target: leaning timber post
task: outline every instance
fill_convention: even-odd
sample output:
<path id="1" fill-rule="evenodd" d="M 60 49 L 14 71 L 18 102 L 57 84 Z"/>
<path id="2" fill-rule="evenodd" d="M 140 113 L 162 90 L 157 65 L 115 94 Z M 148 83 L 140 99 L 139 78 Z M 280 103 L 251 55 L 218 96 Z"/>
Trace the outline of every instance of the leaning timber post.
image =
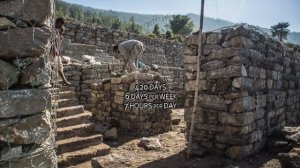
<path id="1" fill-rule="evenodd" d="M 195 115 L 197 107 L 198 101 L 199 87 L 199 79 L 200 69 L 202 50 L 202 35 L 203 27 L 204 9 L 204 1 L 206 0 L 202 0 L 201 3 L 201 10 L 200 21 L 199 34 L 198 51 L 197 68 L 196 85 L 195 91 L 194 102 L 191 117 L 191 126 L 188 140 L 187 155 L 187 159 L 189 159 L 191 154 L 192 146 L 192 142 L 194 129 L 195 121 Z"/>

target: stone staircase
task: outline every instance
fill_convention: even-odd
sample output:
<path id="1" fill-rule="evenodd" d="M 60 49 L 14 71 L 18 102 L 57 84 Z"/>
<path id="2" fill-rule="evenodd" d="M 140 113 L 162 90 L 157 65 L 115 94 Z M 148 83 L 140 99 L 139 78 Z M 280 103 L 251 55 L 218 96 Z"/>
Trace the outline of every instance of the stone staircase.
<path id="1" fill-rule="evenodd" d="M 80 105 L 77 97 L 76 96 L 75 88 L 67 86 L 61 86 L 59 89 L 59 98 L 57 102 L 58 103 L 57 116 L 56 122 L 57 128 L 56 142 L 58 161 L 58 167 L 60 168 L 73 166 L 90 160 L 94 157 L 105 155 L 110 152 L 110 147 L 103 143 L 103 139 L 101 134 L 96 132 L 94 124 L 91 120 L 91 113 L 87 111 L 84 111 L 84 107 Z"/>

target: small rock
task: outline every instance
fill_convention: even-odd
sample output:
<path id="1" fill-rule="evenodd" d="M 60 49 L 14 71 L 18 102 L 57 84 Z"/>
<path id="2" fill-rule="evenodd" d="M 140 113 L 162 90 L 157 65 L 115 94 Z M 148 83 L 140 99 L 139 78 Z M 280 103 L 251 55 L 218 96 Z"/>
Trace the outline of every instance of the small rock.
<path id="1" fill-rule="evenodd" d="M 95 124 L 95 131 L 101 133 L 102 134 L 108 130 L 109 128 L 109 127 L 102 124 Z"/>
<path id="2" fill-rule="evenodd" d="M 17 26 L 15 24 L 6 18 L 4 17 L 0 17 L 0 30 L 4 30 L 12 28 L 15 28 Z"/>
<path id="3" fill-rule="evenodd" d="M 149 150 L 157 150 L 161 149 L 162 146 L 161 145 L 158 139 L 159 138 L 151 138 L 143 137 L 140 142 L 140 144 L 144 147 Z"/>
<path id="4" fill-rule="evenodd" d="M 101 157 L 93 158 L 91 161 L 92 168 L 113 168 L 117 167 L 119 168 L 123 168 L 127 167 L 126 164 L 131 163 L 127 161 L 122 157 L 116 154 L 111 154 L 109 155 L 103 156 Z M 125 165 L 122 164 L 125 163 Z"/>
<path id="5" fill-rule="evenodd" d="M 95 62 L 95 57 L 87 55 L 83 55 L 82 58 L 83 61 L 90 63 L 95 63 L 96 61 Z"/>
<path id="6" fill-rule="evenodd" d="M 159 70 L 159 66 L 155 64 L 151 64 L 152 70 L 154 71 L 158 71 Z"/>
<path id="7" fill-rule="evenodd" d="M 293 141 L 295 143 L 300 143 L 300 132 L 298 132 L 294 134 L 289 136 L 286 136 L 286 139 Z"/>
<path id="8" fill-rule="evenodd" d="M 278 154 L 279 158 L 280 161 L 283 167 L 290 168 L 299 168 L 300 166 L 300 150 L 299 148 L 295 148 L 293 149 L 288 153 L 280 153 Z"/>
<path id="9" fill-rule="evenodd" d="M 65 64 L 69 64 L 71 62 L 71 58 L 68 56 L 62 56 L 62 62 Z"/>
<path id="10" fill-rule="evenodd" d="M 286 139 L 291 141 L 295 143 L 300 143 L 300 127 L 285 127 L 282 129 L 282 133 L 283 135 Z"/>
<path id="11" fill-rule="evenodd" d="M 108 130 L 104 133 L 104 137 L 103 138 L 107 140 L 117 140 L 118 139 L 117 130 L 115 127 L 113 128 Z"/>

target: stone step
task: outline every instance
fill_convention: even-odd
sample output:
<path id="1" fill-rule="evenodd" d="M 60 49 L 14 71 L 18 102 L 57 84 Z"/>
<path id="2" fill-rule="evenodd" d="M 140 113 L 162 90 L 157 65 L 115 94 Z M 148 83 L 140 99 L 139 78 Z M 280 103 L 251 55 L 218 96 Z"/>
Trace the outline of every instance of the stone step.
<path id="1" fill-rule="evenodd" d="M 59 99 L 58 102 L 58 108 L 69 107 L 74 106 L 78 106 L 79 104 L 79 100 L 76 98 L 73 98 L 69 99 Z"/>
<path id="2" fill-rule="evenodd" d="M 56 123 L 57 127 L 67 127 L 69 126 L 81 124 L 90 122 L 90 117 L 91 119 L 92 114 L 88 112 L 83 112 L 85 113 L 82 113 L 70 116 L 59 118 L 56 120 Z"/>
<path id="3" fill-rule="evenodd" d="M 87 148 L 80 150 L 75 151 L 66 153 L 62 153 L 64 154 L 58 156 L 58 167 L 67 167 L 75 165 L 91 160 L 92 158 L 106 155 L 110 153 L 110 147 L 107 145 L 103 143 L 93 146 L 91 146 Z"/>
<path id="4" fill-rule="evenodd" d="M 84 109 L 82 105 L 77 105 L 79 106 L 73 106 L 69 107 L 59 108 L 57 110 L 57 118 L 68 117 L 66 116 L 71 116 L 79 114 L 84 113 Z"/>
<path id="5" fill-rule="evenodd" d="M 77 98 L 77 94 L 78 95 L 75 91 L 62 91 L 60 92 L 59 93 L 59 98 L 62 99 L 66 99 Z"/>
<path id="6" fill-rule="evenodd" d="M 61 155 L 63 153 L 70 152 L 74 151 L 79 150 L 90 147 L 91 146 L 97 145 L 103 142 L 103 139 L 101 134 L 95 134 L 97 135 L 93 135 L 85 137 L 74 137 L 67 139 L 60 140 L 56 142 L 57 146 L 57 155 Z"/>
<path id="7" fill-rule="evenodd" d="M 57 129 L 57 133 L 56 140 L 68 139 L 69 138 L 78 136 L 81 137 L 89 135 L 93 135 L 95 132 L 95 127 L 93 123 L 83 123 L 85 124 L 81 124 L 73 126 L 58 128 Z"/>
<path id="8" fill-rule="evenodd" d="M 70 91 L 76 91 L 76 87 L 74 86 L 60 86 L 59 89 L 61 92 Z"/>

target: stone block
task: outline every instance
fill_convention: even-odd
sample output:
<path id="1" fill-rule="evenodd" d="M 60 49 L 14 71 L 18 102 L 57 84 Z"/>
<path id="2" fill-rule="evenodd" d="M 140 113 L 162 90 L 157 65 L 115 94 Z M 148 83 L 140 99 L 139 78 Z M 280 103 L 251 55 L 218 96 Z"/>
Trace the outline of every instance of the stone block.
<path id="1" fill-rule="evenodd" d="M 50 73 L 49 66 L 48 62 L 46 62 L 45 58 L 42 57 L 36 62 L 31 65 L 22 71 L 22 73 L 20 83 L 23 84 L 27 84 L 33 87 L 40 86 L 42 86 L 50 82 Z"/>
<path id="2" fill-rule="evenodd" d="M 248 97 L 250 96 L 246 97 L 240 98 L 234 101 L 230 106 L 230 112 L 248 112 L 253 110 L 253 108 L 254 110 L 256 106 L 255 102 L 256 104 L 256 99 L 252 97 Z"/>
<path id="3" fill-rule="evenodd" d="M 227 59 L 232 58 L 236 56 L 241 56 L 245 55 L 245 51 L 244 49 L 236 48 L 223 48 L 219 50 L 217 50 L 215 51 L 210 54 L 206 57 L 205 58 L 204 60 L 208 61 L 215 60 Z"/>
<path id="4" fill-rule="evenodd" d="M 248 71 L 248 75 L 250 78 L 254 78 L 255 79 L 260 78 L 260 69 L 255 67 L 250 67 Z"/>
<path id="5" fill-rule="evenodd" d="M 12 65 L 7 62 L 0 60 L 0 90 L 4 90 L 9 89 L 12 85 L 17 83 L 20 73 L 17 67 L 16 67 Z"/>
<path id="6" fill-rule="evenodd" d="M 213 33 L 209 33 L 208 37 L 207 35 L 207 39 L 206 43 L 209 44 L 219 44 L 222 37 L 222 36 L 221 32 L 211 32 Z"/>
<path id="7" fill-rule="evenodd" d="M 253 143 L 259 140 L 261 140 L 261 139 L 263 135 L 263 131 L 261 130 L 257 130 L 253 132 L 250 134 L 250 142 Z"/>
<path id="8" fill-rule="evenodd" d="M 211 79 L 209 80 L 216 79 L 226 78 L 235 77 L 245 77 L 247 76 L 247 72 L 244 66 L 242 65 L 231 65 L 215 70 L 214 70 L 207 72 L 207 79 Z"/>
<path id="9" fill-rule="evenodd" d="M 15 146 L 13 147 L 6 147 L 1 150 L 1 160 L 10 160 L 16 158 L 18 158 L 22 156 L 22 146 Z"/>
<path id="10" fill-rule="evenodd" d="M 111 78 L 111 83 L 114 84 L 118 84 L 122 82 L 122 78 Z"/>
<path id="11" fill-rule="evenodd" d="M 189 81 L 185 83 L 185 91 L 189 92 L 197 90 L 196 89 L 196 80 L 192 80 L 194 81 Z M 207 81 L 205 80 L 199 80 L 199 86 L 198 84 L 199 91 L 207 90 Z"/>
<path id="12" fill-rule="evenodd" d="M 224 95 L 223 97 L 226 99 L 235 99 L 243 97 L 248 96 L 248 93 L 246 92 L 242 92 L 238 93 L 229 93 Z"/>
<path id="13" fill-rule="evenodd" d="M 198 56 L 194 56 L 184 55 L 184 63 L 189 64 L 197 64 L 197 60 L 199 57 Z"/>
<path id="14" fill-rule="evenodd" d="M 4 17 L 0 17 L 0 30 L 5 30 L 14 28 L 17 26 L 15 24 L 6 18 Z"/>
<path id="15" fill-rule="evenodd" d="M 51 31 L 47 28 L 43 27 L 39 28 L 35 27 L 36 28 L 20 28 L 12 29 L 8 31 L 0 31 L 0 58 L 5 58 L 10 59 L 18 57 L 37 57 L 42 55 L 45 53 L 45 49 L 49 48 L 50 32 Z"/>
<path id="16" fill-rule="evenodd" d="M 51 108 L 51 96 L 49 92 L 48 91 L 40 90 L 28 89 L 30 90 L 18 90 L 14 91 L 10 90 L 4 91 L 0 91 L 0 118 L 8 118 L 24 116 L 36 114 L 41 113 L 41 112 Z"/>
<path id="17" fill-rule="evenodd" d="M 107 140 L 117 140 L 118 138 L 118 133 L 116 132 L 118 132 L 116 128 L 115 127 L 108 130 L 104 133 L 103 138 Z"/>
<path id="18" fill-rule="evenodd" d="M 216 136 L 216 140 L 219 144 L 220 143 L 231 145 L 246 145 L 250 143 L 249 135 L 238 135 L 222 134 L 217 134 Z"/>
<path id="19" fill-rule="evenodd" d="M 124 101 L 124 97 L 119 96 L 115 96 L 114 99 L 114 101 L 115 103 L 123 105 Z"/>
<path id="20" fill-rule="evenodd" d="M 217 50 L 221 49 L 222 47 L 219 45 L 204 45 L 203 48 L 203 53 L 204 55 L 208 55 L 211 54 L 211 53 L 216 51 Z"/>
<path id="21" fill-rule="evenodd" d="M 232 82 L 232 86 L 236 88 L 241 89 L 252 90 L 253 88 L 253 80 L 249 78 L 241 77 L 239 78 L 235 78 Z"/>
<path id="22" fill-rule="evenodd" d="M 221 124 L 223 124 L 235 126 L 246 126 L 253 123 L 255 120 L 255 114 L 252 112 L 242 113 L 236 114 L 221 112 L 223 113 L 218 113 L 218 119 Z"/>
<path id="23" fill-rule="evenodd" d="M 6 143 L 17 144 L 34 144 L 34 143 L 38 144 L 42 144 L 49 136 L 51 129 L 51 124 L 45 113 L 43 114 L 39 114 L 29 117 L 24 118 L 19 120 L 17 119 L 7 119 L 10 121 L 3 121 L 6 123 L 10 123 L 4 126 L 5 129 L 1 129 L 0 132 L 0 140 Z"/>
<path id="24" fill-rule="evenodd" d="M 12 167 L 16 168 L 20 167 L 27 168 L 35 167 L 44 168 L 55 168 L 57 167 L 57 163 L 55 163 L 56 154 L 52 147 L 49 146 L 49 144 L 45 144 L 45 146 L 38 146 L 32 149 L 32 146 L 30 152 L 25 152 L 26 156 L 16 160 L 13 160 L 9 161 L 2 166 L 7 167 Z"/>
<path id="25" fill-rule="evenodd" d="M 0 4 L 0 15 L 14 18 L 15 19 L 19 19 L 27 21 L 32 21 L 37 25 L 45 25 L 50 26 L 51 22 L 52 14 L 54 13 L 53 9 L 54 1 L 52 0 L 40 0 L 36 1 L 32 0 L 10 0 L 8 1 L 1 1 Z"/>
<path id="26" fill-rule="evenodd" d="M 232 102 L 231 100 L 226 100 L 221 97 L 222 96 L 210 95 L 203 94 L 199 95 L 199 105 L 203 106 L 201 107 L 211 108 L 209 109 L 223 110 L 227 111 L 228 105 L 229 104 L 233 103 Z"/>
<path id="27" fill-rule="evenodd" d="M 224 128 L 224 134 L 229 135 L 244 135 L 248 134 L 253 131 L 256 127 L 255 128 L 255 124 L 249 124 L 251 125 L 241 126 L 243 127 L 237 126 L 233 126 L 225 125 Z"/>
<path id="28" fill-rule="evenodd" d="M 128 166 L 130 166 L 130 164 L 129 160 L 125 158 L 126 157 L 116 154 L 109 154 L 109 155 L 93 158 L 91 161 L 92 168 L 102 168 L 113 167 L 124 168 Z"/>
<path id="29" fill-rule="evenodd" d="M 237 36 L 239 37 L 235 37 L 230 40 L 230 45 L 233 47 L 248 48 L 252 48 L 254 47 L 254 43 L 249 39 L 242 36 Z"/>
<path id="30" fill-rule="evenodd" d="M 212 61 L 206 63 L 201 66 L 201 68 L 205 71 L 209 71 L 221 68 L 225 66 L 226 65 L 224 61 L 216 60 Z"/>

